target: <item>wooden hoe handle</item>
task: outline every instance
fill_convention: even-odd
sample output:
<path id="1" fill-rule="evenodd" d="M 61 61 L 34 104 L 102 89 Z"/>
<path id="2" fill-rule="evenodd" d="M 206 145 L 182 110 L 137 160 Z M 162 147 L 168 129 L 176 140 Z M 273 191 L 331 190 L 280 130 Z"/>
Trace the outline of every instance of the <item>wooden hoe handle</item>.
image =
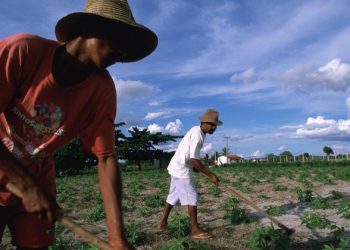
<path id="1" fill-rule="evenodd" d="M 106 242 L 83 228 L 79 225 L 75 223 L 68 218 L 62 215 L 57 218 L 56 219 L 64 226 L 72 231 L 77 235 L 79 236 L 84 240 L 91 243 L 97 247 L 103 250 L 113 250 L 112 246 L 111 246 Z M 23 195 L 20 189 L 12 183 L 9 183 L 6 185 L 6 189 L 17 196 L 18 197 L 22 199 Z"/>
<path id="2" fill-rule="evenodd" d="M 241 194 L 232 187 L 229 187 L 229 186 L 225 184 L 221 184 L 220 186 L 234 195 L 237 196 L 244 201 L 249 205 L 255 209 L 257 211 L 266 217 L 275 224 L 282 229 L 288 234 L 290 235 L 291 234 L 295 231 L 294 230 L 289 228 L 283 224 L 275 218 L 267 213 L 262 209 L 260 208 L 250 200 Z"/>

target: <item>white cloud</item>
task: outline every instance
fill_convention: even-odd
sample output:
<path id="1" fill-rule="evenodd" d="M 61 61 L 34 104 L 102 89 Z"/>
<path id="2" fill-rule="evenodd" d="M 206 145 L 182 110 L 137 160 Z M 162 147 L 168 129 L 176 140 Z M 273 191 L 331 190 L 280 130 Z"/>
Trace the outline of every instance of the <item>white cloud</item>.
<path id="1" fill-rule="evenodd" d="M 181 130 L 183 126 L 182 122 L 178 119 L 177 118 L 175 122 L 169 122 L 165 128 L 165 132 L 166 132 L 172 135 L 179 135 L 181 132 Z"/>
<path id="2" fill-rule="evenodd" d="M 152 124 L 147 127 L 148 131 L 150 131 L 151 135 L 152 134 L 159 132 L 163 132 L 162 133 L 164 132 L 164 128 L 163 127 L 159 125 L 154 123 L 155 124 Z"/>
<path id="3" fill-rule="evenodd" d="M 116 83 L 117 94 L 118 98 L 118 104 L 123 104 L 134 103 L 145 99 L 148 98 L 154 94 L 160 92 L 158 91 L 160 90 L 155 87 L 145 83 L 141 81 L 134 81 L 128 80 L 114 79 Z"/>
<path id="4" fill-rule="evenodd" d="M 303 127 L 296 130 L 296 136 L 302 138 L 308 138 L 336 140 L 341 141 L 350 139 L 350 120 L 345 120 L 341 119 L 337 120 L 331 119 L 326 119 L 322 116 L 318 116 L 315 118 L 309 117 L 306 123 Z"/>
<path id="5" fill-rule="evenodd" d="M 264 157 L 265 155 L 266 154 L 262 152 L 259 150 L 254 151 L 256 152 L 251 153 L 251 157 L 256 158 Z"/>
<path id="6" fill-rule="evenodd" d="M 147 121 L 156 119 L 162 117 L 166 116 L 170 114 L 169 112 L 149 112 L 143 119 Z"/>
<path id="7" fill-rule="evenodd" d="M 254 79 L 256 75 L 255 70 L 254 68 L 249 68 L 251 69 L 248 69 L 238 74 L 234 74 L 230 79 L 230 82 L 239 81 L 250 80 Z"/>
<path id="8" fill-rule="evenodd" d="M 346 104 L 348 111 L 349 115 L 350 113 L 350 96 L 349 97 L 348 96 L 346 100 Z"/>
<path id="9" fill-rule="evenodd" d="M 213 146 L 212 143 L 207 143 L 209 144 L 205 144 L 202 149 L 201 151 L 204 153 L 209 153 L 213 150 Z"/>
<path id="10" fill-rule="evenodd" d="M 317 85 L 322 86 L 335 91 L 345 91 L 350 85 L 350 64 L 342 63 L 341 59 L 336 58 L 327 63 L 327 64 L 316 69 L 311 65 L 300 65 L 294 68 L 289 70 L 284 74 L 283 79 L 287 84 L 300 90 L 304 90 L 308 91 Z"/>
<path id="11" fill-rule="evenodd" d="M 281 151 L 287 150 L 285 149 L 288 148 L 284 145 L 281 146 L 276 150 Z"/>
<path id="12" fill-rule="evenodd" d="M 154 107 L 160 106 L 160 103 L 157 101 L 153 100 L 149 102 L 149 106 Z"/>

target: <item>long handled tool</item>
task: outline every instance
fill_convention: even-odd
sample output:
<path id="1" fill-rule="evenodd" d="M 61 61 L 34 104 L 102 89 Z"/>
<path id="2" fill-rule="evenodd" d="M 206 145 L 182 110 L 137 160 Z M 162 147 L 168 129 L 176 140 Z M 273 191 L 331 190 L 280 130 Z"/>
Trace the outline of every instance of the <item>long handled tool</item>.
<path id="1" fill-rule="evenodd" d="M 56 219 L 64 226 L 74 232 L 84 240 L 91 243 L 97 247 L 98 247 L 103 250 L 113 250 L 112 246 L 111 246 L 106 242 L 98 237 L 94 235 L 77 224 L 73 222 L 68 218 L 62 215 L 57 218 Z M 5 188 L 18 197 L 21 198 L 23 197 L 22 191 L 12 183 L 8 183 Z"/>
<path id="2" fill-rule="evenodd" d="M 225 184 L 220 184 L 220 186 L 234 195 L 237 196 L 244 201 L 253 208 L 261 214 L 268 218 L 268 219 L 282 229 L 289 235 L 293 234 L 296 231 L 293 229 L 291 229 L 286 226 L 278 220 L 272 216 L 267 213 L 256 205 L 250 200 L 241 194 L 233 188 Z"/>

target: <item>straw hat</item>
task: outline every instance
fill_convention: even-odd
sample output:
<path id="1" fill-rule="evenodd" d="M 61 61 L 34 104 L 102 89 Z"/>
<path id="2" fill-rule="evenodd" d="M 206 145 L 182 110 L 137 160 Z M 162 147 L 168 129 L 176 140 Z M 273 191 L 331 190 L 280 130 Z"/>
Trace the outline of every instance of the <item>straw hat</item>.
<path id="1" fill-rule="evenodd" d="M 55 31 L 57 39 L 63 42 L 71 40 L 79 36 L 85 31 L 91 31 L 89 32 L 100 31 L 102 29 L 106 36 L 111 37 L 121 48 L 126 54 L 122 61 L 125 62 L 130 62 L 137 61 L 147 56 L 153 52 L 157 46 L 158 40 L 156 34 L 146 27 L 135 22 L 130 8 L 128 4 L 127 0 L 88 0 L 83 11 L 69 14 L 58 21 Z"/>
<path id="2" fill-rule="evenodd" d="M 219 114 L 218 111 L 217 111 L 213 109 L 209 109 L 203 114 L 205 115 L 199 116 L 200 121 L 203 122 L 209 122 L 217 125 L 218 126 L 222 125 L 223 123 L 218 118 Z"/>

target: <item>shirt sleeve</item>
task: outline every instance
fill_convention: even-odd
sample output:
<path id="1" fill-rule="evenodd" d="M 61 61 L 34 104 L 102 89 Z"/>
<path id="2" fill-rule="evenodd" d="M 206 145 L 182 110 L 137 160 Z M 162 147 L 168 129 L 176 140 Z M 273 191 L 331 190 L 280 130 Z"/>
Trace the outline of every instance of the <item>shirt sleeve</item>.
<path id="1" fill-rule="evenodd" d="M 19 79 L 21 79 L 22 66 L 24 61 L 25 55 L 26 50 L 27 52 L 27 46 L 23 43 L 11 41 L 14 39 L 8 38 L 0 41 L 0 113 L 4 111 L 7 107 L 11 101 L 15 93 L 16 89 L 19 84 Z"/>
<path id="2" fill-rule="evenodd" d="M 115 155 L 115 140 L 114 133 L 115 127 L 114 123 L 116 114 L 116 93 L 114 85 L 112 80 L 110 80 L 113 86 L 104 92 L 104 94 L 100 95 L 99 100 L 97 105 L 93 105 L 95 112 L 94 116 L 90 125 L 82 131 L 80 135 L 83 143 L 85 147 L 98 157 L 101 156 Z"/>
<path id="3" fill-rule="evenodd" d="M 200 151 L 202 147 L 203 143 L 202 139 L 201 138 L 198 134 L 194 133 L 193 133 L 190 138 L 190 159 L 200 159 Z"/>

